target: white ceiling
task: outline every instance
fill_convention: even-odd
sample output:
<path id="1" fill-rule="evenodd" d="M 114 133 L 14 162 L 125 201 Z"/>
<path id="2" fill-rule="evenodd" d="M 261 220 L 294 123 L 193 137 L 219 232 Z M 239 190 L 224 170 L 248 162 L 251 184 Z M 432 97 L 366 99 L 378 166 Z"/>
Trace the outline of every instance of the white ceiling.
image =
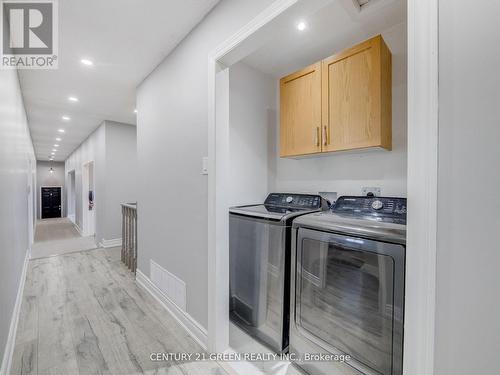
<path id="1" fill-rule="evenodd" d="M 136 87 L 175 47 L 212 8 L 219 0 L 64 0 L 59 2 L 59 70 L 19 70 L 22 90 L 37 159 L 47 161 L 55 143 L 60 144 L 54 160 L 63 162 L 103 120 L 111 120 L 135 125 L 135 107 Z M 90 59 L 95 63 L 92 67 L 81 65 L 80 59 Z M 80 101 L 76 103 L 68 101 L 69 96 L 76 96 Z M 62 115 L 70 116 L 71 121 L 62 121 Z M 65 134 L 57 133 L 61 128 L 65 129 Z M 61 137 L 63 141 L 55 142 L 56 137 Z"/>
<path id="2" fill-rule="evenodd" d="M 359 5 L 357 0 L 308 0 L 307 3 L 299 3 L 283 14 L 278 17 L 262 36 L 260 43 L 253 42 L 256 47 L 241 61 L 273 77 L 279 78 L 378 34 L 406 21 L 406 0 L 372 0 L 360 9 Z M 296 26 L 300 21 L 305 22 L 307 28 L 303 31 L 299 31 Z M 398 53 L 405 53 L 405 46 L 398 46 Z M 394 32 L 400 32 L 398 27 Z"/>

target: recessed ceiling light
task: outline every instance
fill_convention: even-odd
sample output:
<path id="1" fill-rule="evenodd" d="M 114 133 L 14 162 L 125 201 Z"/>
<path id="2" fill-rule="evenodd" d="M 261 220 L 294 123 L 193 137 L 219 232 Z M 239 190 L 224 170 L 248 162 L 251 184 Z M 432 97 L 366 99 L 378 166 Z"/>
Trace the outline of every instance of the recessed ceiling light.
<path id="1" fill-rule="evenodd" d="M 138 112 L 138 110 L 136 109 L 134 109 L 134 113 L 137 114 Z"/>
<path id="2" fill-rule="evenodd" d="M 62 116 L 62 120 L 67 121 L 71 120 L 72 119 L 68 116 Z"/>
<path id="3" fill-rule="evenodd" d="M 71 96 L 67 98 L 69 99 L 68 100 L 72 102 L 78 102 L 79 100 L 77 97 Z"/>
<path id="4" fill-rule="evenodd" d="M 62 140 L 62 139 L 58 137 L 54 140 L 58 141 L 58 142 Z"/>
<path id="5" fill-rule="evenodd" d="M 65 130 L 63 129 L 58 129 L 58 132 L 63 133 L 65 133 Z"/>
<path id="6" fill-rule="evenodd" d="M 84 65 L 88 66 L 92 66 L 94 65 L 93 61 L 92 61 L 88 59 L 81 59 L 81 63 Z"/>
<path id="7" fill-rule="evenodd" d="M 58 150 L 56 149 L 52 149 L 52 152 L 56 152 Z"/>
<path id="8" fill-rule="evenodd" d="M 50 154 L 54 156 L 56 154 L 53 152 Z"/>
<path id="9" fill-rule="evenodd" d="M 59 144 L 54 144 L 54 147 L 59 147 Z"/>
<path id="10" fill-rule="evenodd" d="M 304 21 L 300 21 L 297 25 L 297 29 L 300 31 L 304 31 L 307 27 L 306 23 Z"/>

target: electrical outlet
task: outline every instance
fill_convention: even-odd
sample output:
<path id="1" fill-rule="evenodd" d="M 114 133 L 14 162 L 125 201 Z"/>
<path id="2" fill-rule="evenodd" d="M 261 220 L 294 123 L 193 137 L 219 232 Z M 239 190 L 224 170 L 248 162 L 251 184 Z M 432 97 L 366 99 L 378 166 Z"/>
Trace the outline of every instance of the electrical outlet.
<path id="1" fill-rule="evenodd" d="M 366 196 L 370 193 L 371 193 L 375 196 L 381 196 L 381 188 L 379 187 L 363 187 L 361 192 L 362 196 Z"/>

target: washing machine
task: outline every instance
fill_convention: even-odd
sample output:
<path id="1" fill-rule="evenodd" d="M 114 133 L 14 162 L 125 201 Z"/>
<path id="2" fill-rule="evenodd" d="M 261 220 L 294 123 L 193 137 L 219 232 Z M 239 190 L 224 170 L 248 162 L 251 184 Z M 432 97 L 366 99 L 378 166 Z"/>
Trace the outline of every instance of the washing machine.
<path id="1" fill-rule="evenodd" d="M 328 209 L 328 202 L 319 195 L 305 194 L 270 193 L 264 203 L 229 208 L 229 232 L 230 320 L 247 333 L 277 353 L 285 352 L 288 348 L 289 334 L 291 227 L 293 219 L 312 212 Z"/>

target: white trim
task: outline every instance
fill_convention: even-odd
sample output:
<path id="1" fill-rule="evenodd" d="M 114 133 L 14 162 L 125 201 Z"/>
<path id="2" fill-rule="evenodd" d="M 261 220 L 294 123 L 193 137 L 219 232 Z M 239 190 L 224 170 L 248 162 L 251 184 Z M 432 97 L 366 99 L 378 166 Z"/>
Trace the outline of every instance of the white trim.
<path id="1" fill-rule="evenodd" d="M 81 198 L 82 200 L 82 230 L 83 236 L 94 236 L 96 233 L 96 213 L 95 213 L 97 205 L 96 202 L 96 194 L 95 189 L 96 185 L 95 176 L 95 163 L 92 159 L 88 161 L 83 163 L 82 168 L 81 188 L 82 194 Z M 90 191 L 88 186 L 90 181 L 90 167 L 92 164 L 92 169 L 93 193 L 94 203 L 92 211 L 88 209 L 88 196 Z"/>
<path id="2" fill-rule="evenodd" d="M 99 244 L 100 247 L 105 248 L 119 247 L 122 246 L 122 238 L 117 238 L 108 240 L 104 239 L 103 238 Z"/>
<path id="3" fill-rule="evenodd" d="M 0 375 L 8 375 L 10 372 L 15 343 L 16 336 L 23 296 L 24 288 L 29 261 L 31 257 L 31 249 L 27 249 L 25 257 L 15 303 L 12 315 L 11 320 L 8 336 L 4 351 L 3 356 L 2 364 L 0 370 Z"/>
<path id="4" fill-rule="evenodd" d="M 76 223 L 76 205 L 77 201 L 76 192 L 76 169 L 74 168 L 66 172 L 64 189 L 66 194 L 66 208 L 65 212 L 68 218 L 74 223 Z M 73 213 L 69 214 L 69 207 L 71 200 L 73 207 Z M 71 173 L 75 178 L 73 184 L 71 181 Z M 70 190 L 71 186 L 73 189 L 73 195 L 70 194 Z M 65 167 L 66 169 L 66 164 Z"/>
<path id="5" fill-rule="evenodd" d="M 434 0 L 408 0 L 408 181 L 408 199 L 405 316 L 404 366 L 404 375 L 432 375 L 434 371 L 434 346 L 435 332 L 437 221 L 437 178 L 438 156 L 438 2 Z"/>
<path id="6" fill-rule="evenodd" d="M 28 163 L 28 175 L 27 173 L 28 181 L 28 186 L 29 190 L 28 199 L 28 228 L 29 248 L 31 248 L 34 242 L 36 227 L 35 228 L 36 222 L 36 210 L 37 202 L 35 202 L 36 192 L 36 185 L 33 184 L 34 180 L 33 179 L 33 168 L 32 164 L 33 160 L 29 158 Z M 35 171 L 36 169 L 36 159 L 35 161 Z"/>
<path id="7" fill-rule="evenodd" d="M 214 61 L 221 60 L 225 55 L 233 50 L 249 37 L 278 16 L 291 7 L 296 4 L 299 0 L 277 0 L 264 10 L 248 23 L 214 49 L 210 55 Z"/>
<path id="8" fill-rule="evenodd" d="M 218 204 L 217 181 L 221 179 L 217 174 L 225 173 L 223 165 L 224 157 L 216 158 L 216 141 L 218 137 L 216 126 L 216 112 L 215 108 L 216 102 L 215 97 L 216 75 L 222 68 L 220 60 L 258 30 L 298 2 L 298 0 L 277 0 L 264 10 L 252 20 L 211 52 L 208 57 L 208 276 L 208 349 L 213 352 L 222 352 L 228 349 L 229 345 L 228 339 L 229 321 L 224 317 L 228 314 L 219 314 L 221 302 L 229 299 L 227 286 L 228 274 L 228 266 L 224 264 L 224 259 L 228 258 L 228 249 L 217 249 L 219 228 L 222 224 L 217 211 Z"/>
<path id="9" fill-rule="evenodd" d="M 84 237 L 83 232 L 82 230 L 76 222 L 75 220 L 74 225 L 76 229 L 80 235 L 80 236 Z"/>
<path id="10" fill-rule="evenodd" d="M 43 219 L 45 218 L 42 218 L 42 211 L 43 213 L 42 206 L 42 189 L 45 188 L 60 188 L 61 204 L 61 214 L 60 218 L 64 217 L 63 216 L 64 199 L 63 198 L 63 187 L 65 186 L 40 186 L 39 192 L 40 212 L 40 219 Z M 46 218 L 46 219 L 50 219 L 51 218 Z"/>
<path id="11" fill-rule="evenodd" d="M 207 348 L 207 330 L 186 312 L 181 309 L 173 302 L 155 285 L 151 281 L 147 276 L 138 269 L 136 271 L 136 282 L 154 297 L 187 332 L 205 351 Z"/>

